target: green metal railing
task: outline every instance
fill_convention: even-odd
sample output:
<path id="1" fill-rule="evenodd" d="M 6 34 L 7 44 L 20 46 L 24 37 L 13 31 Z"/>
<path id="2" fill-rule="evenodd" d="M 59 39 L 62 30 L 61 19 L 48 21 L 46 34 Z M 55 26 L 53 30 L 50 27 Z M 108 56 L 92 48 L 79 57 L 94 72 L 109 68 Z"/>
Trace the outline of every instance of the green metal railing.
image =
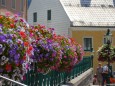
<path id="1" fill-rule="evenodd" d="M 52 71 L 50 72 L 46 75 L 40 74 L 42 73 L 37 73 L 37 72 L 32 70 L 28 73 L 26 75 L 26 80 L 22 82 L 25 84 L 29 86 L 60 86 L 60 85 L 65 83 L 73 79 L 87 70 L 92 67 L 92 58 L 90 57 L 84 57 L 82 61 L 74 67 L 74 69 L 69 73 L 62 72 Z"/>

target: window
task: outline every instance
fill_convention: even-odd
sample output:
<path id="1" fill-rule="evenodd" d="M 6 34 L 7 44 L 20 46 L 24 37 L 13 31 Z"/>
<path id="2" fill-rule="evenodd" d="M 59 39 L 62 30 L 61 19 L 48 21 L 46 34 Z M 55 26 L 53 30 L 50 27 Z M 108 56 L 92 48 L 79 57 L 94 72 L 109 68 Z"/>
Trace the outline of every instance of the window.
<path id="1" fill-rule="evenodd" d="M 101 6 L 102 7 L 106 7 L 103 3 Z"/>
<path id="2" fill-rule="evenodd" d="M 1 0 L 1 3 L 4 7 L 6 4 L 6 0 Z"/>
<path id="3" fill-rule="evenodd" d="M 12 8 L 15 9 L 16 7 L 16 0 L 12 0 Z"/>
<path id="4" fill-rule="evenodd" d="M 33 15 L 33 22 L 37 22 L 37 12 L 34 12 Z"/>
<path id="5" fill-rule="evenodd" d="M 88 4 L 84 4 L 84 7 L 89 7 Z"/>
<path id="6" fill-rule="evenodd" d="M 47 20 L 51 20 L 51 10 L 48 10 L 47 13 Z"/>
<path id="7" fill-rule="evenodd" d="M 107 5 L 110 7 L 115 7 L 112 5 Z"/>
<path id="8" fill-rule="evenodd" d="M 25 10 L 23 9 L 24 7 L 24 0 L 21 0 L 21 11 Z"/>
<path id="9" fill-rule="evenodd" d="M 92 47 L 92 38 L 84 38 L 84 50 L 86 51 L 90 51 Z"/>

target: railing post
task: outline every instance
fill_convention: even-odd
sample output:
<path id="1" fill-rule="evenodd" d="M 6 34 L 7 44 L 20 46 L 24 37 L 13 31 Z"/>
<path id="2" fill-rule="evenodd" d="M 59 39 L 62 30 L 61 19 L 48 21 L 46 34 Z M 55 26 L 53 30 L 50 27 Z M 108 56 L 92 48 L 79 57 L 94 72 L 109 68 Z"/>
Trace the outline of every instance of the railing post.
<path id="1" fill-rule="evenodd" d="M 93 69 L 93 55 L 91 55 L 91 66 Z"/>
<path id="2" fill-rule="evenodd" d="M 66 84 L 66 72 L 64 75 L 64 83 L 62 84 Z"/>
<path id="3" fill-rule="evenodd" d="M 69 73 L 67 72 L 65 72 L 64 75 L 64 80 L 63 84 L 67 84 L 68 78 Z"/>
<path id="4" fill-rule="evenodd" d="M 51 79 L 50 86 L 53 86 L 53 84 L 54 78 L 53 80 L 54 75 L 54 71 L 51 71 Z"/>

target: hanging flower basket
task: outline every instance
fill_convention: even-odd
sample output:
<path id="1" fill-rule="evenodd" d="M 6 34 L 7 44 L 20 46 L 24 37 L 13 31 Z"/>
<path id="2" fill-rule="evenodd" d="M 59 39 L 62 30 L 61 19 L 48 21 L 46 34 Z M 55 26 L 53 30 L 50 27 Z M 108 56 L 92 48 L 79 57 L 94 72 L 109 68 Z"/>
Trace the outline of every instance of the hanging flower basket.
<path id="1" fill-rule="evenodd" d="M 60 45 L 59 47 L 58 43 L 52 42 L 52 40 L 44 40 L 42 39 L 37 42 L 38 43 L 33 44 L 34 52 L 34 57 L 33 58 L 35 62 L 36 60 L 37 71 L 41 73 L 45 73 L 49 71 L 50 70 L 56 70 L 60 63 L 61 58 L 61 54 Z"/>
<path id="2" fill-rule="evenodd" d="M 108 46 L 106 43 L 105 45 L 101 45 L 103 46 L 99 48 L 98 53 L 98 60 L 103 62 L 106 61 L 107 63 L 108 59 L 109 58 L 110 58 L 110 62 L 111 62 L 115 61 L 115 47 L 111 46 L 112 45 Z"/>
<path id="3" fill-rule="evenodd" d="M 60 65 L 58 68 L 58 71 L 65 72 L 70 72 L 77 63 L 82 60 L 83 53 L 82 49 L 74 40 L 70 38 L 66 38 L 62 36 L 58 36 L 54 35 L 54 39 L 59 42 L 59 43 L 61 47 L 62 53 L 62 57 Z"/>
<path id="4" fill-rule="evenodd" d="M 16 15 L 9 17 L 11 16 L 4 16 L 0 15 L 0 74 L 4 76 L 15 80 L 20 81 L 23 79 L 23 75 L 28 72 L 29 66 L 29 56 L 33 55 L 32 54 L 31 43 L 30 44 L 29 39 L 26 33 L 26 29 L 28 29 L 28 24 L 21 18 L 20 18 Z"/>
<path id="5" fill-rule="evenodd" d="M 31 29 L 29 29 L 29 33 L 31 38 L 32 38 L 32 45 L 34 49 L 34 54 L 31 58 L 33 59 L 33 63 L 32 64 L 36 64 L 36 68 L 34 67 L 31 68 L 35 68 L 33 69 L 38 70 L 36 71 L 40 73 L 47 74 L 49 72 L 51 71 L 49 70 L 57 70 L 57 69 L 60 64 L 61 59 L 62 55 L 60 46 L 58 42 L 54 41 L 54 39 L 52 37 L 53 33 L 53 29 L 49 28 L 50 29 L 46 29 L 45 26 L 37 25 L 39 26 L 31 26 Z M 33 66 L 35 65 L 31 65 Z"/>
<path id="6" fill-rule="evenodd" d="M 80 61 L 82 60 L 83 52 L 81 46 L 78 45 L 73 39 L 67 38 L 63 36 L 56 35 L 53 28 L 46 29 L 45 26 L 37 25 L 39 26 L 31 26 L 31 29 L 29 29 L 30 37 L 31 37 L 33 42 L 32 43 L 34 50 L 34 56 L 31 58 L 34 58 L 33 63 L 36 63 L 37 67 L 37 71 L 44 74 L 47 73 L 48 73 L 49 70 L 63 71 L 64 72 L 71 71 L 74 66 Z"/>
<path id="7" fill-rule="evenodd" d="M 72 70 L 72 69 L 78 62 L 82 60 L 83 52 L 81 46 L 76 43 L 73 39 L 62 36 L 56 35 L 53 28 L 46 29 L 45 26 L 37 25 L 39 26 L 29 26 L 26 22 L 26 21 L 16 15 L 15 15 L 11 17 L 8 15 L 6 16 L 0 16 L 0 57 L 0 72 L 2 75 L 19 81 L 19 80 L 23 79 L 23 75 L 29 70 L 33 69 L 37 70 L 37 72 L 41 73 L 46 74 L 52 70 L 67 72 Z"/>

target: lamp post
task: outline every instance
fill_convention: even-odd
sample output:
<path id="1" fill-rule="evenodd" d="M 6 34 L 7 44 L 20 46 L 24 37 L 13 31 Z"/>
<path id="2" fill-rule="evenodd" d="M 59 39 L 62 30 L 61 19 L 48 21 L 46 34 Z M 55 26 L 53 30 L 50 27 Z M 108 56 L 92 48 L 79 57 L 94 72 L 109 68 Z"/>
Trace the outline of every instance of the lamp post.
<path id="1" fill-rule="evenodd" d="M 93 64 L 94 52 L 93 48 L 90 49 L 92 62 L 92 66 L 93 68 Z"/>
<path id="2" fill-rule="evenodd" d="M 107 48 L 108 58 L 107 56 L 108 60 L 107 58 L 108 64 L 108 78 L 110 78 L 110 70 L 109 72 L 110 68 L 110 56 L 109 56 L 111 51 L 110 47 L 112 42 L 112 32 L 111 34 L 110 29 L 108 29 L 106 34 L 105 35 L 105 39 L 107 46 L 108 50 Z M 110 84 L 110 80 L 109 83 L 107 84 Z"/>

